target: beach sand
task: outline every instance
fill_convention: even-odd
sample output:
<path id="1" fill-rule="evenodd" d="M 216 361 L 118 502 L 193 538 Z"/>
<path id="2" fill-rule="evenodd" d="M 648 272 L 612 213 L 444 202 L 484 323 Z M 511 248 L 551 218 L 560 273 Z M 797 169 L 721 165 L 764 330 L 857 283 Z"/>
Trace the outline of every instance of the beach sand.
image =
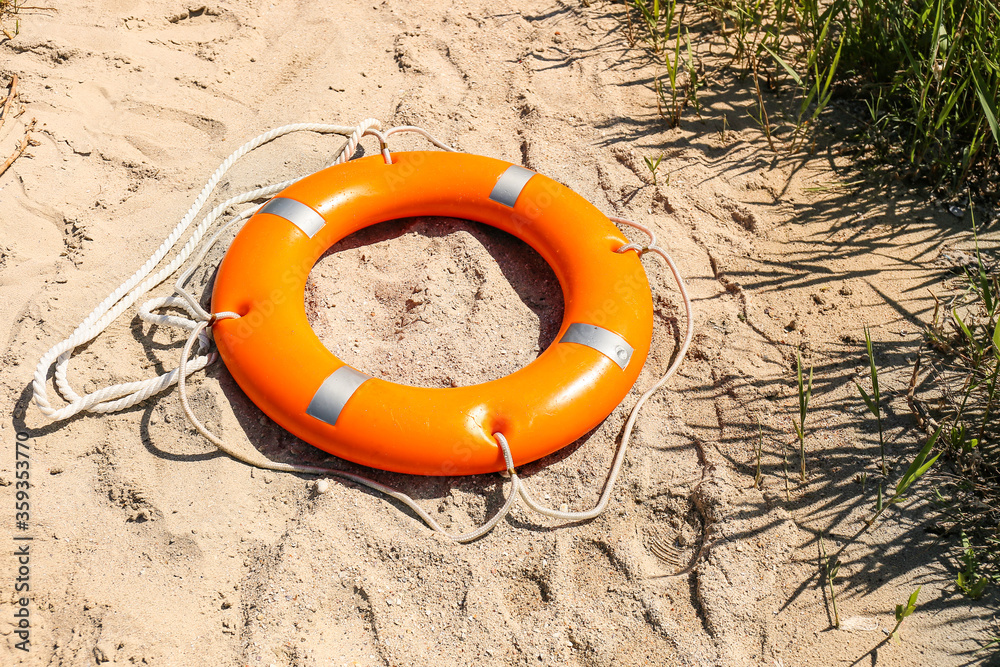
<path id="1" fill-rule="evenodd" d="M 851 380 L 867 377 L 862 326 L 870 325 L 884 364 L 889 452 L 898 476 L 919 437 L 904 398 L 923 327 L 950 274 L 934 261 L 944 243 L 970 248 L 970 226 L 921 195 L 839 187 L 850 175 L 834 141 L 811 154 L 775 155 L 746 111 L 753 101 L 710 84 L 701 117 L 690 107 L 676 130 L 659 118 L 651 82 L 658 72 L 644 50 L 628 46 L 621 3 L 479 1 L 338 3 L 225 1 L 199 8 L 158 0 L 91 0 L 20 12 L 20 34 L 0 43 L 0 83 L 18 73 L 20 97 L 0 134 L 0 157 L 12 153 L 33 118 L 35 145 L 0 177 L 0 537 L 4 554 L 30 540 L 30 652 L 17 649 L 17 558 L 0 557 L 0 662 L 4 665 L 802 665 L 959 665 L 990 631 L 990 614 L 955 595 L 947 543 L 927 533 L 921 504 L 897 510 L 845 552 L 838 585 L 842 630 L 833 632 L 818 566 L 818 536 L 833 550 L 860 527 L 874 504 L 878 440 Z M 680 372 L 642 413 L 610 508 L 596 520 L 563 525 L 531 513 L 520 502 L 489 536 L 463 546 L 436 536 L 399 503 L 337 479 L 319 494 L 314 476 L 256 470 L 221 453 L 191 428 L 173 390 L 126 411 L 50 423 L 30 402 L 34 364 L 154 252 L 219 163 L 244 141 L 275 126 L 302 121 L 353 124 L 368 116 L 390 125 L 419 124 L 456 148 L 524 165 L 562 182 L 606 212 L 651 225 L 678 263 L 694 299 L 696 337 Z M 562 318 L 562 295 L 552 270 L 525 243 L 478 223 L 424 217 L 381 224 L 338 243 L 313 269 L 305 298 L 314 328 L 331 351 L 369 374 L 426 387 L 477 384 L 523 367 L 552 341 Z M 429 479 L 374 471 L 333 459 L 281 430 L 251 403 L 219 362 L 189 382 L 193 409 L 210 429 L 234 447 L 280 461 L 339 467 L 405 490 L 452 532 L 472 529 L 498 509 L 508 484 L 497 475 Z M 628 411 L 675 354 L 686 323 L 675 285 L 661 261 L 645 256 L 656 308 L 653 353 L 629 397 L 588 437 L 520 471 L 537 497 L 552 505 L 588 509 L 597 499 Z M 143 324 L 132 309 L 72 359 L 70 378 L 79 392 L 175 368 L 184 339 L 176 332 Z M 340 150 L 342 138 L 299 134 L 269 143 L 235 166 L 213 199 L 318 169 Z M 799 411 L 793 373 L 797 348 L 816 376 L 807 438 L 809 481 L 800 483 L 791 418 Z M 18 532 L 14 522 L 15 432 L 30 445 L 30 526 Z M 884 643 L 894 607 L 921 585 L 920 608 L 904 625 L 902 644 Z M 759 422 L 764 436 L 762 490 L 753 485 Z M 203 296 L 221 246 L 193 282 Z M 424 149 L 419 137 L 398 137 L 392 149 Z M 642 160 L 663 155 L 656 186 Z"/>

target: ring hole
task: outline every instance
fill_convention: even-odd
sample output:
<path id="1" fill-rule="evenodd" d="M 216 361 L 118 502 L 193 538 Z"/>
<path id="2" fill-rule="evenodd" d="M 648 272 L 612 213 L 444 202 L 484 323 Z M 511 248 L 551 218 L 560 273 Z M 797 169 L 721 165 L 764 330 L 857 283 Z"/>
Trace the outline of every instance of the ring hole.
<path id="1" fill-rule="evenodd" d="M 430 387 L 469 386 L 503 377 L 529 364 L 554 340 L 563 317 L 563 298 L 559 283 L 548 264 L 530 246 L 504 232 L 482 224 L 446 218 L 424 217 L 386 222 L 361 230 L 334 245 L 312 268 L 305 290 L 306 313 L 315 333 L 329 350 L 352 366 L 372 376 L 407 385 Z"/>

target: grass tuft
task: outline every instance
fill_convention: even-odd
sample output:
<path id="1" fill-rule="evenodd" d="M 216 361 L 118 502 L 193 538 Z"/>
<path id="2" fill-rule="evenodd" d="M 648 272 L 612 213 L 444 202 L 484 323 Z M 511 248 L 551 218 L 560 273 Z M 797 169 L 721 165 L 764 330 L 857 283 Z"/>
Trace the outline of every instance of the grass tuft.
<path id="1" fill-rule="evenodd" d="M 645 42 L 666 72 L 667 86 L 657 78 L 654 85 L 660 113 L 672 128 L 678 125 L 684 108 L 690 103 L 702 115 L 698 93 L 706 78 L 692 44 L 690 27 L 703 27 L 705 14 L 726 44 L 731 66 L 741 73 L 730 85 L 750 87 L 757 102 L 748 114 L 760 125 L 774 151 L 796 151 L 815 146 L 817 123 L 834 102 L 858 123 L 853 132 L 861 156 L 893 174 L 929 182 L 957 192 L 968 186 L 977 192 L 1000 196 L 1000 0 L 705 0 L 683 3 L 671 0 L 626 0 L 629 43 Z M 781 113 L 770 111 L 766 91 L 791 91 L 777 99 Z M 685 10 L 697 11 L 697 24 L 684 25 Z"/>
<path id="2" fill-rule="evenodd" d="M 976 265 L 965 272 L 963 293 L 950 304 L 951 317 L 940 321 L 936 316 L 925 332 L 927 340 L 939 355 L 931 376 L 932 415 L 946 426 L 941 433 L 942 449 L 950 465 L 949 473 L 941 475 L 936 501 L 944 510 L 943 525 L 962 536 L 957 585 L 968 597 L 980 597 L 990 581 L 1000 581 L 1000 537 L 996 534 L 1000 520 L 1000 421 L 997 417 L 1000 371 L 1000 275 L 987 269 L 979 250 L 977 240 Z"/>
<path id="3" fill-rule="evenodd" d="M 901 626 L 905 619 L 913 613 L 916 609 L 916 603 L 921 587 L 917 587 L 909 597 L 906 605 L 896 605 L 895 612 L 896 624 L 890 634 L 890 638 L 894 638 L 899 643 L 901 643 L 899 632 Z"/>
<path id="4" fill-rule="evenodd" d="M 657 178 L 657 171 L 664 157 L 661 153 L 655 160 L 644 155 L 643 159 L 651 175 L 654 187 L 658 185 Z M 666 184 L 669 185 L 669 175 L 668 175 Z"/>
<path id="5" fill-rule="evenodd" d="M 841 563 L 837 558 L 828 556 L 826 550 L 822 534 L 820 534 L 819 541 L 821 562 L 823 565 L 823 574 L 830 591 L 830 596 L 833 613 L 833 626 L 836 630 L 840 628 L 839 611 L 838 613 L 835 585 L 835 580 L 838 575 Z"/>

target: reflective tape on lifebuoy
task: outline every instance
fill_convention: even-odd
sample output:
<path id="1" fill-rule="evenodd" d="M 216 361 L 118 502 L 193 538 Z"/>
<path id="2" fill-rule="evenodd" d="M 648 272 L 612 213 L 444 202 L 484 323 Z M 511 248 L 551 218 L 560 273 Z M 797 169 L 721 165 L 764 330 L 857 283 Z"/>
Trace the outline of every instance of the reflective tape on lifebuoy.
<path id="1" fill-rule="evenodd" d="M 575 441 L 605 419 L 628 393 L 646 360 L 652 333 L 652 297 L 638 254 L 613 252 L 628 241 L 606 216 L 574 192 L 541 174 L 488 157 L 446 152 L 392 153 L 392 165 L 375 155 L 332 167 L 294 184 L 261 207 L 237 235 L 218 270 L 211 304 L 214 312 L 235 311 L 241 318 L 216 321 L 212 331 L 222 358 L 243 391 L 274 421 L 305 441 L 344 459 L 385 470 L 426 475 L 478 474 L 505 470 L 506 466 L 493 434 L 502 431 L 510 444 L 515 466 L 539 459 Z M 345 364 L 323 345 L 307 321 L 303 292 L 311 268 L 328 248 L 354 231 L 385 221 L 416 216 L 437 216 L 467 219 L 497 227 L 525 241 L 550 264 L 562 288 L 565 306 L 563 323 L 553 343 L 526 367 L 497 380 L 466 387 L 424 389 L 369 376 Z"/>

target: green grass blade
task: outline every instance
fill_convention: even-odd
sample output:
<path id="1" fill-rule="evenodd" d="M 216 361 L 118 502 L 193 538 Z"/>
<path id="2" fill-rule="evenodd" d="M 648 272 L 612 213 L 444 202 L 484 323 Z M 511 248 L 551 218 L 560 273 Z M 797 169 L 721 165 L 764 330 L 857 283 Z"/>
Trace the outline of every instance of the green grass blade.
<path id="1" fill-rule="evenodd" d="M 838 68 L 844 42 L 842 38 L 836 50 L 832 64 L 829 67 L 825 83 L 824 82 L 823 91 L 825 95 L 830 88 L 835 74 Z M 827 99 L 829 99 L 829 95 L 827 95 Z"/>
<path id="2" fill-rule="evenodd" d="M 974 88 L 995 141 L 1000 147 L 1000 126 L 998 126 L 998 112 L 995 100 L 991 100 L 987 97 L 986 90 L 986 86 L 977 67 L 973 67 L 972 74 Z"/>
<path id="3" fill-rule="evenodd" d="M 783 59 L 773 50 L 765 44 L 761 44 L 762 48 L 766 50 L 771 56 L 792 78 L 800 87 L 804 86 L 803 80 L 799 74 Z"/>
<path id="4" fill-rule="evenodd" d="M 800 416 L 803 422 L 804 420 L 806 409 L 804 395 L 804 386 L 802 370 L 801 356 L 799 352 L 797 352 L 797 378 L 800 412 Z"/>
<path id="5" fill-rule="evenodd" d="M 870 364 L 870 372 L 872 383 L 874 399 L 877 403 L 880 399 L 880 391 L 878 381 L 878 374 L 873 351 L 873 347 L 870 335 L 870 331 L 868 327 L 865 327 L 866 349 Z"/>
<path id="6" fill-rule="evenodd" d="M 926 442 L 897 484 L 894 496 L 900 496 L 936 461 L 941 452 L 934 456 L 929 463 L 925 463 L 926 459 L 937 440 L 944 425 L 938 427 L 934 434 Z"/>
<path id="7" fill-rule="evenodd" d="M 907 60 L 909 62 L 912 72 L 916 74 L 920 71 L 920 67 L 908 45 L 908 39 L 902 32 L 898 25 L 894 24 L 894 26 L 897 32 L 898 40 L 898 44 L 902 47 Z"/>
<path id="8" fill-rule="evenodd" d="M 855 384 L 860 394 L 868 409 L 873 416 L 877 416 L 878 411 L 875 404 L 861 385 L 855 381 Z"/>
<path id="9" fill-rule="evenodd" d="M 947 99 L 946 102 L 939 115 L 938 120 L 934 127 L 936 133 L 948 120 L 953 120 L 952 113 L 955 107 L 962 98 L 964 92 L 970 80 L 966 79 L 956 88 L 952 90 Z"/>
<path id="10" fill-rule="evenodd" d="M 935 18 L 935 22 L 932 31 L 931 51 L 926 62 L 932 64 L 936 62 L 942 36 L 943 29 L 941 24 L 943 11 L 943 0 L 938 0 L 936 7 Z M 932 67 L 928 67 L 921 96 L 920 105 L 922 110 L 926 108 L 927 96 L 932 82 L 934 78 Z"/>
<path id="11" fill-rule="evenodd" d="M 937 454 L 915 471 L 913 478 L 910 483 L 911 484 L 921 477 L 927 470 L 931 468 L 936 461 L 940 456 L 941 452 L 937 453 Z"/>
<path id="12" fill-rule="evenodd" d="M 968 327 L 957 313 L 957 309 L 953 309 L 952 314 L 955 321 L 959 326 L 966 338 L 976 351 L 978 354 L 982 352 L 978 342 Z"/>

